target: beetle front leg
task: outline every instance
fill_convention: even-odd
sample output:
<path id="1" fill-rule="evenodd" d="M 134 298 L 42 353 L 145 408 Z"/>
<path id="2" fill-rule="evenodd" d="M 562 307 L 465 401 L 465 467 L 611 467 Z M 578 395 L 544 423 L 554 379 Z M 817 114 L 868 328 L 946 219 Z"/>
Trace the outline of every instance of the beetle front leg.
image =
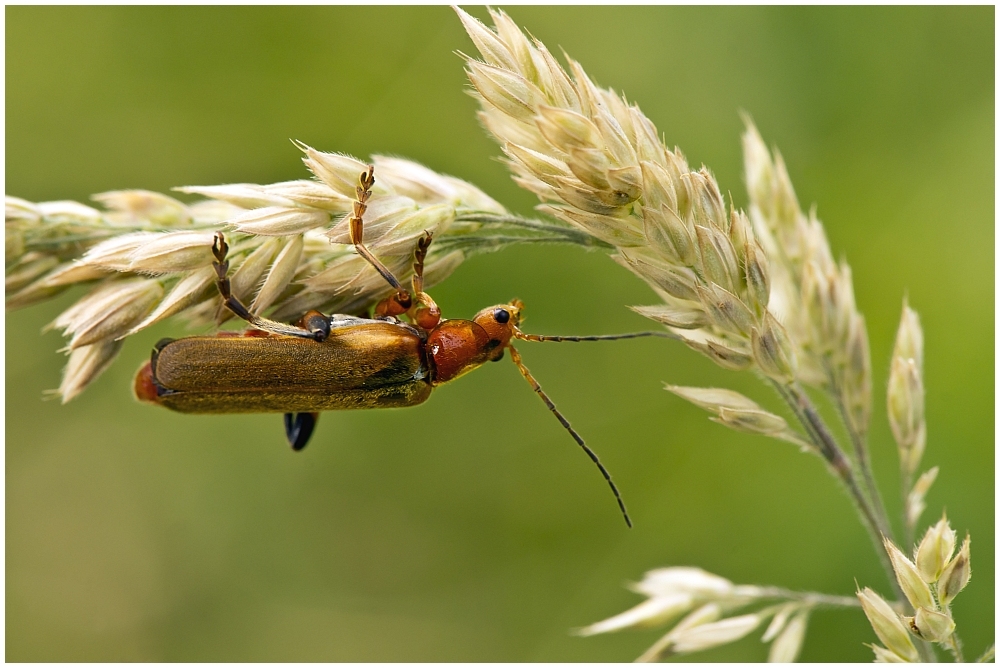
<path id="1" fill-rule="evenodd" d="M 324 341 L 329 334 L 329 323 L 324 327 L 312 327 L 308 329 L 286 324 L 260 317 L 250 312 L 248 308 L 232 293 L 230 280 L 228 276 L 229 263 L 227 257 L 229 248 L 222 233 L 218 232 L 215 237 L 212 250 L 216 259 L 213 265 L 217 274 L 217 287 L 223 299 L 224 306 L 237 316 L 260 330 L 275 334 L 310 339 L 317 341 Z"/>

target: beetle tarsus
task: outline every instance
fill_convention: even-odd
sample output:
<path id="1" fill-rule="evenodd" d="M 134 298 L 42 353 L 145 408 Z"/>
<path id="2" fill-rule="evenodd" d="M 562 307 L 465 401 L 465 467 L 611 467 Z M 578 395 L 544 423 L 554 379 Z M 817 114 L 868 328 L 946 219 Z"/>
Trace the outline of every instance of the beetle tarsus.
<path id="1" fill-rule="evenodd" d="M 218 263 L 225 263 L 226 258 L 228 251 L 228 245 L 225 240 L 222 232 L 217 232 L 213 241 L 213 253 Z"/>
<path id="2" fill-rule="evenodd" d="M 413 275 L 412 284 L 414 293 L 419 294 L 423 292 L 424 282 L 424 272 L 425 260 L 430 246 L 433 240 L 433 234 L 426 229 L 418 241 L 414 256 Z"/>
<path id="3" fill-rule="evenodd" d="M 285 413 L 283 417 L 286 436 L 293 451 L 301 451 L 308 443 L 318 420 L 319 413 Z"/>

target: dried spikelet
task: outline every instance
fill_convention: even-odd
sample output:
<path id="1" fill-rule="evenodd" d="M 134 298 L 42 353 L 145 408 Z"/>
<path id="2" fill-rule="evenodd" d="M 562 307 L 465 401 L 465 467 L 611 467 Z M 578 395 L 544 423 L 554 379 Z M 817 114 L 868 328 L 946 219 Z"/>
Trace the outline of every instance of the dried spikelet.
<path id="1" fill-rule="evenodd" d="M 263 312 L 275 303 L 294 277 L 302 256 L 303 246 L 303 239 L 300 235 L 292 238 L 276 256 L 250 308 L 252 312 L 258 314 Z"/>
<path id="2" fill-rule="evenodd" d="M 163 296 L 163 286 L 155 279 L 131 278 L 133 279 L 109 281 L 87 295 L 53 321 L 52 326 L 63 330 L 65 335 L 71 335 L 70 350 L 95 343 L 102 339 L 117 339 L 126 335 L 134 325 L 146 317 Z"/>
<path id="3" fill-rule="evenodd" d="M 241 184 L 183 187 L 179 191 L 211 198 L 188 205 L 166 195 L 138 190 L 108 192 L 93 196 L 106 211 L 73 202 L 32 203 L 13 197 L 6 197 L 7 309 L 43 301 L 73 284 L 100 282 L 52 323 L 70 336 L 72 353 L 60 391 L 64 402 L 75 397 L 110 364 L 120 347 L 120 339 L 180 313 L 195 326 L 219 323 L 233 316 L 218 300 L 211 251 L 215 231 L 229 229 L 232 291 L 257 314 L 270 310 L 273 317 L 294 322 L 308 309 L 361 314 L 393 290 L 350 246 L 345 213 L 352 211 L 358 176 L 368 165 L 350 156 L 324 153 L 300 144 L 306 164 L 318 180 L 293 180 L 269 185 Z M 400 158 L 375 157 L 377 181 L 366 218 L 365 243 L 403 281 L 410 277 L 416 239 L 426 231 L 436 235 L 425 266 L 425 285 L 429 287 L 444 279 L 469 255 L 536 240 L 591 244 L 590 240 L 568 228 L 517 218 L 473 185 Z"/>
<path id="4" fill-rule="evenodd" d="M 122 224 L 149 222 L 153 224 L 172 225 L 186 224 L 190 219 L 190 215 L 185 205 L 176 199 L 156 192 L 141 190 L 125 190 L 123 191 L 111 191 L 94 195 L 92 199 L 102 204 L 108 211 L 104 216 L 111 221 Z"/>
<path id="5" fill-rule="evenodd" d="M 971 539 L 967 534 L 958 553 L 946 566 L 937 582 L 937 590 L 940 603 L 947 608 L 957 594 L 961 592 L 968 583 L 971 577 L 970 549 Z"/>
<path id="6" fill-rule="evenodd" d="M 733 642 L 746 636 L 760 625 L 763 620 L 761 616 L 756 614 L 749 614 L 729 618 L 714 622 L 695 625 L 689 628 L 685 628 L 674 636 L 672 644 L 673 652 L 679 654 L 701 651 Z"/>
<path id="7" fill-rule="evenodd" d="M 142 244 L 129 254 L 127 271 L 133 273 L 153 274 L 176 273 L 195 271 L 211 264 L 212 256 L 210 251 L 213 235 L 209 232 L 175 232 L 160 235 L 155 239 Z"/>
<path id="8" fill-rule="evenodd" d="M 914 609 L 922 607 L 931 609 L 935 607 L 931 591 L 918 570 L 916 565 L 901 552 L 890 540 L 886 539 L 885 544 L 892 563 L 896 578 L 908 600 Z"/>
<path id="9" fill-rule="evenodd" d="M 938 467 L 933 467 L 921 475 L 914 484 L 911 489 L 905 500 L 905 521 L 911 532 L 913 527 L 915 527 L 926 506 L 924 499 L 930 488 L 933 484 L 939 471 Z"/>
<path id="10" fill-rule="evenodd" d="M 211 266 L 187 275 L 175 283 L 172 288 L 149 315 L 127 332 L 124 336 L 130 336 L 153 324 L 183 311 L 194 304 L 209 291 L 215 289 L 216 272 Z"/>
<path id="11" fill-rule="evenodd" d="M 790 663 L 796 661 L 801 650 L 809 620 L 809 610 L 804 610 L 793 616 L 772 644 L 768 657 L 768 663 Z"/>
<path id="12" fill-rule="evenodd" d="M 923 334 L 917 314 L 905 302 L 891 362 L 887 396 L 887 410 L 891 427 L 899 449 L 901 465 L 906 478 L 911 477 L 919 467 L 926 438 L 926 425 L 924 417 L 923 356 Z"/>
<path id="13" fill-rule="evenodd" d="M 905 631 L 922 640 L 943 645 L 954 657 L 957 662 L 963 662 L 961 643 L 955 634 L 956 626 L 950 607 L 955 596 L 967 585 L 970 575 L 970 539 L 968 535 L 957 555 L 953 556 L 956 544 L 956 533 L 943 515 L 941 520 L 929 528 L 914 551 L 912 559 L 888 539 L 884 539 L 886 550 L 890 557 L 894 576 L 913 611 L 912 616 L 901 616 L 876 594 L 869 589 L 859 592 L 858 596 L 873 628 L 888 649 L 874 647 L 878 659 L 916 661 L 916 650 Z"/>

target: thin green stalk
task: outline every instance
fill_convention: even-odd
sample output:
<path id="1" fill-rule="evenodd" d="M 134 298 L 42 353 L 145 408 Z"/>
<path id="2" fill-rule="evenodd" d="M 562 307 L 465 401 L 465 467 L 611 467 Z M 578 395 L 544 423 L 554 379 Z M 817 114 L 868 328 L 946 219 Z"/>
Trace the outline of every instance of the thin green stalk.
<path id="1" fill-rule="evenodd" d="M 798 601 L 816 606 L 835 607 L 860 607 L 860 601 L 855 597 L 829 595 L 815 592 L 802 592 L 785 589 L 780 587 L 766 586 L 766 587 L 756 587 L 761 597 Z"/>
<path id="2" fill-rule="evenodd" d="M 983 663 L 992 661 L 995 657 L 995 645 L 991 644 L 984 652 L 976 661 L 978 663 Z"/>
<path id="3" fill-rule="evenodd" d="M 859 488 L 850 462 L 828 429 L 809 398 L 797 383 L 784 384 L 773 382 L 779 393 L 796 415 L 828 465 L 832 473 L 842 481 L 854 503 L 864 526 L 868 532 L 880 561 L 887 574 L 897 600 L 906 601 L 905 597 L 895 577 L 888 554 L 885 550 L 878 522 L 868 500 Z"/>
<path id="4" fill-rule="evenodd" d="M 797 383 L 785 385 L 774 383 L 779 392 L 795 413 L 817 446 L 832 472 L 842 480 L 856 506 L 863 524 L 868 532 L 897 600 L 905 606 L 909 604 L 897 580 L 882 538 L 876 516 L 858 485 L 850 462 L 822 419 L 809 397 Z M 922 661 L 927 662 L 937 661 L 932 648 L 926 641 L 919 641 L 915 644 Z"/>
<path id="5" fill-rule="evenodd" d="M 943 644 L 952 655 L 956 663 L 964 663 L 965 661 L 963 653 L 963 645 L 957 632 L 953 632 Z"/>
<path id="6" fill-rule="evenodd" d="M 437 238 L 434 243 L 437 249 L 458 249 L 485 252 L 500 250 L 510 245 L 518 243 L 532 243 L 555 244 L 578 243 L 572 236 L 539 236 L 491 234 L 489 235 L 460 235 L 450 236 L 444 235 Z"/>
<path id="7" fill-rule="evenodd" d="M 505 215 L 486 212 L 460 212 L 455 220 L 461 221 L 510 226 L 538 232 L 557 235 L 572 243 L 584 246 L 600 248 L 613 249 L 611 245 L 599 240 L 587 233 L 568 226 L 545 222 L 537 219 L 531 219 L 509 214 Z"/>
<path id="8" fill-rule="evenodd" d="M 912 489 L 913 481 L 912 473 L 906 471 L 902 465 L 900 474 L 901 480 L 901 491 L 902 509 L 904 528 L 904 537 L 906 541 L 905 545 L 908 547 L 914 545 L 915 537 L 915 523 L 910 521 L 908 514 L 908 510 L 909 496 Z"/>
<path id="9" fill-rule="evenodd" d="M 862 477 L 862 481 L 874 510 L 880 530 L 887 537 L 894 541 L 893 530 L 884 504 L 872 470 L 869 450 L 867 446 L 865 435 L 856 430 L 848 416 L 847 410 L 843 400 L 843 395 L 833 379 L 833 374 L 828 373 L 832 386 L 832 392 L 843 423 L 850 437 Z M 905 491 L 904 493 L 904 516 L 905 512 Z M 912 538 L 906 544 L 911 545 Z"/>

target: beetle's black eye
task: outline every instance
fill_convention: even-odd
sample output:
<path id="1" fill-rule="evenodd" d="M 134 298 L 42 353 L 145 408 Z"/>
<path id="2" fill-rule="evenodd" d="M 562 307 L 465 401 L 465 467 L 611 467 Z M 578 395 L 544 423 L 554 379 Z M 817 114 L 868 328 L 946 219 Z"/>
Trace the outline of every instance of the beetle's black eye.
<path id="1" fill-rule="evenodd" d="M 510 317 L 510 313 L 506 310 L 502 308 L 498 308 L 493 311 L 493 316 L 496 321 L 501 324 L 505 324 L 509 321 Z"/>

